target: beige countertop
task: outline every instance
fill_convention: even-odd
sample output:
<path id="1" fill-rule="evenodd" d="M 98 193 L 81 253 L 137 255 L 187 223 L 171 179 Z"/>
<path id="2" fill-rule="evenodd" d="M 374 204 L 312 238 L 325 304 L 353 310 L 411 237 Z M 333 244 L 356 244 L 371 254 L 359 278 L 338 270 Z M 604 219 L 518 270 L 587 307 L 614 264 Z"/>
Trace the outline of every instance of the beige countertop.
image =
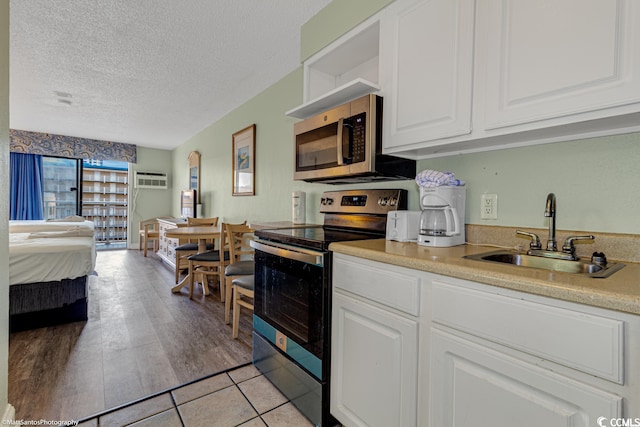
<path id="1" fill-rule="evenodd" d="M 330 249 L 335 252 L 399 266 L 473 281 L 496 286 L 593 306 L 636 314 L 640 314 L 640 264 L 624 262 L 625 267 L 605 279 L 598 279 L 585 276 L 464 259 L 463 256 L 496 250 L 496 247 L 486 246 L 464 245 L 447 248 L 436 248 L 417 245 L 416 243 L 403 243 L 378 239 L 336 243 L 331 244 Z"/>

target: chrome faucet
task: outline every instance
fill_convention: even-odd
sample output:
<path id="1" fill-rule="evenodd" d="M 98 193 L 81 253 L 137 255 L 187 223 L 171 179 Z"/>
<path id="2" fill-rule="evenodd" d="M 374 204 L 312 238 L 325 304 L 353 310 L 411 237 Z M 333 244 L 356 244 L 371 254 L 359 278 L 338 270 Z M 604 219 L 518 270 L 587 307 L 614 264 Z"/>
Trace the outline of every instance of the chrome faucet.
<path id="1" fill-rule="evenodd" d="M 519 235 L 525 236 L 531 239 L 530 248 L 527 253 L 528 255 L 570 260 L 578 260 L 573 242 L 576 240 L 592 240 L 596 238 L 592 235 L 578 236 L 571 236 L 566 239 L 561 252 L 557 250 L 556 229 L 556 198 L 554 193 L 549 193 L 546 200 L 544 216 L 549 218 L 549 232 L 546 250 L 542 250 L 539 238 L 536 234 L 517 230 L 515 232 Z"/>
<path id="2" fill-rule="evenodd" d="M 546 250 L 549 251 L 557 251 L 556 230 L 556 198 L 554 193 L 549 193 L 547 197 L 544 215 L 545 217 L 549 217 L 549 231 Z"/>

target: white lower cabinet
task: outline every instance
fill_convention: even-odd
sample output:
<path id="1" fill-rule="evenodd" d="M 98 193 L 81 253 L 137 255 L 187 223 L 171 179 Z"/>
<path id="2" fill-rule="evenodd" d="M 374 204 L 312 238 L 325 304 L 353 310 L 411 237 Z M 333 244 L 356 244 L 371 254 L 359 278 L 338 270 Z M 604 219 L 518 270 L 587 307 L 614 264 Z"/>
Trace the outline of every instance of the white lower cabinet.
<path id="1" fill-rule="evenodd" d="M 582 427 L 596 426 L 595 422 L 600 416 L 609 419 L 621 418 L 622 398 L 616 395 L 582 383 L 528 363 L 508 355 L 438 329 L 431 328 L 430 373 L 431 399 L 430 426 L 483 427 L 559 427 L 563 426 Z"/>
<path id="2" fill-rule="evenodd" d="M 413 426 L 416 422 L 416 407 L 418 322 L 381 309 L 358 299 L 336 293 L 333 300 L 333 333 L 337 339 L 332 342 L 332 363 L 334 367 L 331 386 L 332 401 L 332 413 L 345 424 L 351 426 Z"/>
<path id="3" fill-rule="evenodd" d="M 631 425 L 640 418 L 640 316 L 568 302 L 334 253 L 331 370 L 331 413 L 346 426 L 497 427 L 549 426 L 594 427 L 601 425 Z"/>
<path id="4" fill-rule="evenodd" d="M 345 426 L 415 426 L 417 418 L 418 346 L 418 318 L 406 312 L 417 310 L 416 294 L 420 285 L 417 280 L 383 264 L 361 261 L 356 258 L 344 258 L 336 253 L 334 267 L 332 304 L 331 401 L 331 413 Z M 391 280 L 398 285 L 390 288 Z M 377 301 L 389 301 L 389 306 Z"/>

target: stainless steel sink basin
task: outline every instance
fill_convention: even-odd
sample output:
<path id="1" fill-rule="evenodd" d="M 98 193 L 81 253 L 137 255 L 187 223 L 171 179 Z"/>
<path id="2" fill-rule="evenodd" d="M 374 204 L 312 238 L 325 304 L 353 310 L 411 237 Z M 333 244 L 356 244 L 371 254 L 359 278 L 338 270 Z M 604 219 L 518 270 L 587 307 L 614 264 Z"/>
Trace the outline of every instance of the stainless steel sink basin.
<path id="1" fill-rule="evenodd" d="M 573 261 L 521 254 L 514 251 L 503 250 L 495 251 L 465 256 L 464 258 L 473 260 L 514 265 L 516 266 L 549 270 L 573 274 L 581 274 L 596 278 L 605 278 L 624 267 L 624 264 L 616 263 L 608 263 L 604 265 L 593 264 L 582 260 Z"/>

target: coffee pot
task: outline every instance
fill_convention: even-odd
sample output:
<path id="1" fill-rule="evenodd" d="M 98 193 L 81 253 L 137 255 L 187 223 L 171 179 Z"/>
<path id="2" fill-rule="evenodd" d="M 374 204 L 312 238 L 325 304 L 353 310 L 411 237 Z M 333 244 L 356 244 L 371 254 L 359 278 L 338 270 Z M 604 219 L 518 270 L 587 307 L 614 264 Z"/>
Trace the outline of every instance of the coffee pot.
<path id="1" fill-rule="evenodd" d="M 421 216 L 420 227 L 421 233 L 430 236 L 451 236 L 459 234 L 460 230 L 460 226 L 456 209 L 449 206 L 435 206 L 424 209 Z"/>
<path id="2" fill-rule="evenodd" d="M 431 188 L 425 187 L 420 187 L 420 205 L 422 210 L 419 229 L 418 244 L 426 246 L 443 247 L 465 244 L 465 226 L 464 222 L 466 191 L 466 186 L 440 186 Z"/>

